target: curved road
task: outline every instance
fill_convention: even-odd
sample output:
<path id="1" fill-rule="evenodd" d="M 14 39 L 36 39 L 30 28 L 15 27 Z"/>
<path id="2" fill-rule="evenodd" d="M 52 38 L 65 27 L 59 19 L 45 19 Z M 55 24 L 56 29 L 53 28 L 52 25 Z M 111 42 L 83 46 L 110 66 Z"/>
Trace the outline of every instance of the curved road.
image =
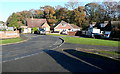
<path id="1" fill-rule="evenodd" d="M 21 43 L 7 45 L 3 45 L 2 48 L 2 61 L 3 59 L 2 67 L 2 71 L 5 72 L 118 72 L 120 67 L 120 62 L 115 60 L 100 56 L 92 54 L 82 52 L 75 50 L 74 49 L 74 48 L 79 47 L 86 47 L 88 46 L 70 44 L 68 43 L 64 43 L 61 47 L 62 40 L 58 39 L 60 38 L 58 37 L 43 35 L 25 34 L 25 37 L 23 36 L 25 38 L 29 38 L 29 40 Z M 69 47 L 71 49 L 63 50 L 58 50 L 60 49 L 67 48 Z M 50 49 L 57 49 L 55 50 L 48 50 Z M 55 48 L 58 46 L 60 46 L 59 48 Z M 89 47 L 90 48 L 93 46 Z"/>
<path id="2" fill-rule="evenodd" d="M 30 34 L 26 34 L 25 37 L 30 39 L 27 40 L 27 41 L 20 43 L 15 44 L 3 45 L 2 48 L 2 60 L 3 62 L 11 60 L 13 60 L 28 56 L 38 53 L 40 53 L 42 50 L 47 49 L 52 49 L 60 45 L 62 42 L 58 37 L 47 36 L 43 35 L 38 35 Z"/>

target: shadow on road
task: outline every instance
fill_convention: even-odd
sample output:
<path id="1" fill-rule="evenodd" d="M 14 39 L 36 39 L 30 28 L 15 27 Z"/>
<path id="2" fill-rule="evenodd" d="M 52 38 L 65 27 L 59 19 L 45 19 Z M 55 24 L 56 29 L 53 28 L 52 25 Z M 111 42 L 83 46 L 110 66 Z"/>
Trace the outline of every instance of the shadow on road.
<path id="1" fill-rule="evenodd" d="M 43 51 L 45 52 L 51 56 L 55 61 L 63 67 L 71 72 L 103 72 L 103 70 L 98 69 L 94 67 L 84 63 L 78 60 L 68 56 L 60 52 L 52 50 L 47 50 L 49 51 Z"/>
<path id="2" fill-rule="evenodd" d="M 69 70 L 70 72 L 117 72 L 117 71 L 120 71 L 118 70 L 120 68 L 120 62 L 114 60 L 113 59 L 109 59 L 110 58 L 102 57 L 102 56 L 99 56 L 94 54 L 85 53 L 85 52 L 77 51 L 73 49 L 68 49 L 63 51 L 82 60 L 84 60 L 85 62 L 78 60 L 63 53 L 57 51 L 54 51 L 54 50 L 43 51 L 50 55 L 59 64 L 66 69 Z M 93 66 L 89 65 L 87 63 L 89 63 L 92 64 Z M 95 67 L 94 66 L 96 66 L 102 69 L 99 69 Z M 86 64 L 85 62 L 87 62 Z"/>
<path id="3" fill-rule="evenodd" d="M 69 50 L 64 50 L 64 52 L 66 52 L 78 58 L 90 63 L 96 66 L 101 68 L 106 71 L 111 72 L 118 72 L 119 70 L 117 69 L 120 69 L 120 62 L 106 57 L 101 56 L 94 54 L 87 53 L 75 50 L 71 49 L 67 49 Z"/>

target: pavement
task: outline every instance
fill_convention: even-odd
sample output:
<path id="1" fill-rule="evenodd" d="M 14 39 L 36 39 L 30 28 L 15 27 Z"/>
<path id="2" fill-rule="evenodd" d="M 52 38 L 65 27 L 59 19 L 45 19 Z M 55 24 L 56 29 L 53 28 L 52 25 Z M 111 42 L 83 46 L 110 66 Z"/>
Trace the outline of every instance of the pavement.
<path id="1" fill-rule="evenodd" d="M 120 62 L 115 60 L 104 57 L 99 56 L 97 55 L 89 54 L 81 52 L 76 51 L 75 48 L 95 48 L 97 49 L 102 48 L 102 49 L 104 48 L 112 50 L 119 50 L 115 47 L 105 47 L 95 46 L 81 45 L 66 43 L 62 43 L 62 40 L 58 37 L 43 35 L 25 34 L 27 35 L 23 36 L 24 38 L 28 38 L 28 41 L 27 41 L 20 43 L 7 45 L 3 45 L 2 48 L 2 62 L 3 60 L 2 67 L 2 72 L 117 72 L 120 67 Z M 64 48 L 68 50 L 62 50 L 60 49 L 65 49 Z M 79 55 L 74 54 L 77 52 Z"/>

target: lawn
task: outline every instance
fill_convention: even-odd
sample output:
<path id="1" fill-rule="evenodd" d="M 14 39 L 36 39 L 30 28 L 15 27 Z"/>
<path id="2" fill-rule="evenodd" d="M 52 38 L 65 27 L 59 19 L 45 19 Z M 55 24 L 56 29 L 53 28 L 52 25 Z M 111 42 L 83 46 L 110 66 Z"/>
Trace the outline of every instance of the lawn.
<path id="1" fill-rule="evenodd" d="M 13 39 L 8 39 L 0 40 L 0 44 L 4 44 L 13 43 L 15 43 L 23 40 L 20 38 L 11 38 Z"/>
<path id="2" fill-rule="evenodd" d="M 48 35 L 59 36 L 66 36 L 68 35 L 56 34 L 46 34 Z"/>
<path id="3" fill-rule="evenodd" d="M 120 52 L 118 51 L 97 51 L 98 53 L 102 53 L 114 55 L 120 56 Z"/>
<path id="4" fill-rule="evenodd" d="M 120 42 L 118 41 L 104 40 L 100 39 L 86 38 L 82 38 L 68 37 L 62 37 L 65 41 L 65 42 L 69 43 L 82 44 L 91 45 L 95 45 L 108 46 L 113 46 L 118 47 L 118 44 L 120 44 Z"/>
<path id="5" fill-rule="evenodd" d="M 73 50 L 73 49 L 61 49 L 66 52 L 67 51 L 68 53 L 73 54 L 78 56 L 87 56 L 87 57 L 94 57 L 94 58 L 97 58 L 98 56 L 95 56 L 95 55 L 98 55 L 102 57 L 108 57 L 108 58 L 111 58 L 115 60 L 119 60 L 120 61 L 119 56 L 120 56 L 120 52 L 119 51 L 106 51 L 106 50 L 102 50 L 102 51 L 101 50 L 95 49 L 92 50 L 92 49 L 82 49 L 82 48 L 80 48 L 76 50 Z M 81 53 L 81 52 L 84 52 L 84 53 Z M 89 53 L 87 54 L 87 53 Z M 90 54 L 92 54 L 90 55 Z M 96 54 L 94 55 L 94 54 Z M 85 54 L 86 53 L 86 54 Z"/>

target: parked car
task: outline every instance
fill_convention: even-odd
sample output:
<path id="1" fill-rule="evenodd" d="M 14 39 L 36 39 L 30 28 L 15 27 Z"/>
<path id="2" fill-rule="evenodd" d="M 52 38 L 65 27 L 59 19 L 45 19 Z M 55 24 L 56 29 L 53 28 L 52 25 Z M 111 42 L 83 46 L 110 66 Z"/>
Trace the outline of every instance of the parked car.
<path id="1" fill-rule="evenodd" d="M 105 31 L 104 34 L 103 38 L 110 38 L 111 31 Z"/>
<path id="2" fill-rule="evenodd" d="M 39 34 L 43 35 L 47 34 L 46 33 L 44 29 L 39 29 Z"/>

